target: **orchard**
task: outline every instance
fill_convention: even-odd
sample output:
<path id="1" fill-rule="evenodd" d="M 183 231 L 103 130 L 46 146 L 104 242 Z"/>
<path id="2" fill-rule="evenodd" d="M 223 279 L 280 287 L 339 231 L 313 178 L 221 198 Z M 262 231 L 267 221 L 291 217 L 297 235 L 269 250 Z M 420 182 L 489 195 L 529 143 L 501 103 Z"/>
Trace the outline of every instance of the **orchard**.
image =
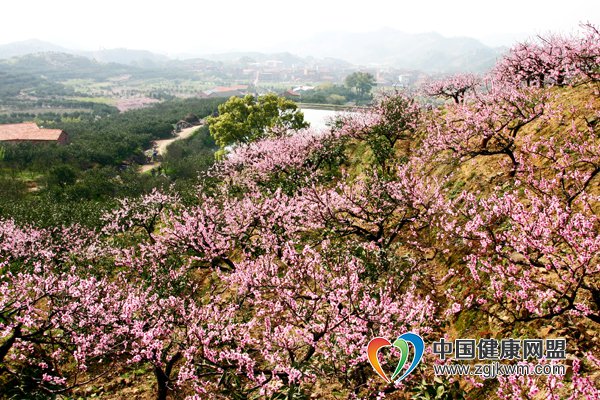
<path id="1" fill-rule="evenodd" d="M 600 399 L 600 125 L 600 37 L 596 27 L 585 24 L 579 36 L 548 36 L 512 47 L 488 76 L 461 75 L 426 84 L 423 93 L 445 99 L 444 105 L 431 111 L 405 92 L 382 96 L 365 112 L 340 116 L 327 130 L 291 129 L 237 144 L 200 180 L 193 203 L 172 192 L 155 190 L 142 197 L 121 200 L 118 207 L 104 216 L 105 227 L 95 232 L 76 225 L 44 229 L 0 219 L 0 391 L 12 398 L 78 397 L 89 385 L 111 382 L 134 369 L 152 379 L 152 396 L 159 399 L 426 398 L 432 390 L 444 398 Z M 491 381 L 470 377 L 435 378 L 431 365 L 439 362 L 429 344 L 442 338 L 529 338 L 547 336 L 567 338 L 567 376 L 500 377 Z M 428 343 L 422 365 L 401 383 L 385 383 L 370 367 L 365 348 L 373 337 L 393 338 L 411 330 Z M 382 365 L 390 371 L 395 366 L 393 350 L 382 357 Z"/>

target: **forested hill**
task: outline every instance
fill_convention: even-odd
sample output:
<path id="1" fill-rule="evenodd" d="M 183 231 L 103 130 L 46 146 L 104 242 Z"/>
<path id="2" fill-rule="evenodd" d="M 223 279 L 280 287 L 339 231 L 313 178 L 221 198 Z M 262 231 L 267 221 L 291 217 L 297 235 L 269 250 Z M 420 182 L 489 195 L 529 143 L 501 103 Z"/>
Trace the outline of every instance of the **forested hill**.
<path id="1" fill-rule="evenodd" d="M 95 61 L 82 57 L 60 52 L 47 52 L 43 53 L 30 54 L 6 60 L 0 61 L 0 68 L 7 71 L 43 75 L 51 79 L 62 80 L 74 78 L 85 78 L 104 79 L 121 74 L 132 73 L 137 72 L 134 67 L 117 64 L 108 64 Z"/>
<path id="2" fill-rule="evenodd" d="M 238 134 L 215 165 L 200 176 L 192 192 L 165 187 L 121 200 L 105 214 L 97 230 L 76 224 L 44 228 L 6 218 L 0 222 L 0 392 L 9 397 L 87 396 L 210 399 L 429 399 L 596 399 L 600 397 L 600 124 L 600 32 L 588 24 L 578 36 L 554 36 L 514 46 L 485 77 L 466 74 L 424 84 L 417 98 L 402 92 L 381 97 L 365 112 L 342 115 L 323 131 L 273 129 Z M 516 365 L 542 374 L 435 375 L 438 365 Z M 420 365 L 399 381 L 389 382 L 402 354 L 392 349 L 367 354 L 374 337 L 387 346 L 394 344 Z M 472 340 L 473 357 L 457 357 L 447 345 L 459 339 Z M 541 349 L 524 351 L 525 342 L 540 339 Z M 417 350 L 417 334 L 424 341 L 422 359 Z M 412 332 L 411 347 L 400 335 Z M 230 127 L 236 129 L 235 120 L 222 118 Z"/>

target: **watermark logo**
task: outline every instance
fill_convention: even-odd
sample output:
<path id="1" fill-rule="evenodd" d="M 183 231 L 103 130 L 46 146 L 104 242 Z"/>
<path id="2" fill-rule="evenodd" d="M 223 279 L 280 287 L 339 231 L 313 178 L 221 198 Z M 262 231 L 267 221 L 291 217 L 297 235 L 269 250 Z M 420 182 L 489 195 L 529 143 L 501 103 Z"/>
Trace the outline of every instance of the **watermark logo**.
<path id="1" fill-rule="evenodd" d="M 468 339 L 462 338 L 450 341 L 443 338 L 432 343 L 431 353 L 438 356 L 441 362 L 433 365 L 435 376 L 476 376 L 486 379 L 495 378 L 499 376 L 535 376 L 566 375 L 567 366 L 558 362 L 566 360 L 567 343 L 565 338 L 529 339 L 505 338 L 500 340 L 493 338 Z M 381 337 L 376 337 L 369 342 L 366 349 L 369 362 L 377 374 L 387 383 L 398 383 L 412 373 L 422 360 L 425 348 L 423 339 L 415 333 L 410 332 L 400 335 L 392 344 L 388 339 Z M 400 359 L 390 379 L 386 374 L 379 363 L 378 354 L 381 349 L 392 346 L 400 351 Z M 409 342 L 414 350 L 414 354 L 409 366 L 404 370 L 408 362 L 410 349 Z M 485 361 L 484 363 L 474 363 L 475 359 Z M 538 359 L 537 363 L 530 361 Z"/>
<path id="2" fill-rule="evenodd" d="M 388 340 L 381 337 L 377 337 L 371 340 L 367 347 L 367 353 L 368 359 L 375 372 L 388 383 L 394 382 L 397 383 L 406 378 L 418 365 L 423 357 L 424 349 L 424 340 L 417 334 L 409 332 L 401 335 L 392 343 Z M 378 359 L 378 353 L 380 349 L 391 346 L 397 348 L 401 354 L 400 359 L 392 376 L 388 378 L 381 366 Z M 397 378 L 402 372 L 408 360 L 409 347 L 407 343 L 411 343 L 414 350 L 414 355 L 410 365 L 406 371 L 398 378 Z"/>

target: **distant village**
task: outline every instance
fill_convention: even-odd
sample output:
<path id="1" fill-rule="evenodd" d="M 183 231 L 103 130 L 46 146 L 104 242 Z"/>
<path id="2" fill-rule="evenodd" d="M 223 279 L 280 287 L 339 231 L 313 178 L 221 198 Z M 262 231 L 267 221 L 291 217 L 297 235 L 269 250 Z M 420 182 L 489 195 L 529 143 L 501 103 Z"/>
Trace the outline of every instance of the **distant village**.
<path id="1" fill-rule="evenodd" d="M 378 87 L 411 87 L 425 75 L 420 71 L 405 70 L 387 66 L 371 66 L 359 67 L 337 62 L 333 60 L 329 64 L 322 60 L 313 64 L 301 63 L 297 64 L 274 59 L 259 62 L 249 59 L 241 58 L 234 63 L 221 63 L 217 66 L 213 63 L 200 63 L 194 66 L 205 73 L 212 70 L 216 75 L 220 75 L 227 81 L 237 83 L 230 85 L 216 86 L 198 93 L 199 97 L 213 98 L 218 97 L 240 96 L 250 93 L 261 93 L 262 88 L 273 86 L 281 87 L 288 84 L 287 88 L 280 90 L 278 94 L 294 99 L 301 100 L 303 94 L 315 89 L 319 84 L 341 84 L 346 76 L 358 70 L 371 73 L 375 78 Z"/>
<path id="2" fill-rule="evenodd" d="M 293 57 L 287 61 L 283 55 L 280 59 L 267 59 L 263 61 L 257 61 L 250 57 L 242 57 L 228 61 L 221 61 L 217 62 L 201 59 L 187 60 L 183 62 L 199 72 L 212 72 L 216 75 L 226 76 L 233 79 L 238 79 L 256 83 L 277 82 L 339 82 L 347 75 L 359 69 L 373 74 L 383 83 L 393 84 L 398 82 L 400 76 L 405 75 L 409 76 L 418 72 L 387 66 L 372 65 L 356 66 L 337 59 L 328 59 L 308 61 L 305 59 Z"/>

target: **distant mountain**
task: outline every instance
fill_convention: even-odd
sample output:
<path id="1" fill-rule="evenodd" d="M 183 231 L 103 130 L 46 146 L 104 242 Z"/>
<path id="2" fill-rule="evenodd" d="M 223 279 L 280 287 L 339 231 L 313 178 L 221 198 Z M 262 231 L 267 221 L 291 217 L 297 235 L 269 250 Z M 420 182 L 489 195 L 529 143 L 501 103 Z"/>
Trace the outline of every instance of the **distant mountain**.
<path id="1" fill-rule="evenodd" d="M 319 57 L 332 57 L 346 60 L 352 63 L 361 65 L 376 64 L 382 64 L 402 68 L 419 70 L 430 72 L 482 71 L 490 68 L 504 49 L 488 47 L 475 39 L 464 37 L 445 37 L 437 33 L 410 34 L 391 29 L 383 29 L 374 32 L 358 33 L 332 32 L 319 34 L 305 40 L 285 43 L 278 46 L 273 50 L 283 48 L 288 49 L 299 55 Z"/>
<path id="2" fill-rule="evenodd" d="M 378 31 L 363 33 L 346 33 L 342 32 L 322 33 L 305 40 L 285 43 L 275 47 L 269 52 L 233 52 L 203 55 L 203 59 L 218 63 L 247 65 L 272 61 L 279 61 L 285 66 L 320 65 L 341 68 L 350 67 L 349 63 L 361 65 L 387 65 L 399 68 L 435 73 L 446 73 L 464 71 L 482 72 L 490 68 L 505 48 L 492 48 L 472 38 L 462 37 L 448 38 L 436 33 L 409 34 L 391 29 L 383 29 Z M 176 68 L 182 60 L 173 60 L 166 56 L 143 50 L 134 50 L 121 48 L 95 51 L 78 51 L 66 49 L 41 40 L 29 40 L 0 46 L 0 59 L 5 59 L 39 53 L 66 53 L 87 58 L 102 63 L 114 63 L 148 69 Z"/>
<path id="3" fill-rule="evenodd" d="M 4 59 L 42 53 L 62 53 L 85 57 L 89 59 L 104 63 L 114 63 L 147 68 L 159 67 L 171 60 L 167 56 L 150 52 L 145 50 L 134 50 L 122 48 L 112 49 L 104 49 L 96 51 L 84 51 L 68 49 L 48 42 L 33 39 L 30 40 L 0 45 L 0 59 Z"/>
<path id="4" fill-rule="evenodd" d="M 46 52 L 40 53 L 29 54 L 4 60 L 0 60 L 0 70 L 11 71 L 15 73 L 31 74 L 37 76 L 42 76 L 47 78 L 56 79 L 86 78 L 101 79 L 123 74 L 130 74 L 139 70 L 135 67 L 112 63 L 103 63 L 84 57 L 61 52 Z"/>
<path id="5" fill-rule="evenodd" d="M 69 53 L 71 51 L 60 46 L 55 45 L 51 43 L 35 39 L 22 41 L 1 45 L 0 46 L 0 59 L 5 59 L 43 52 L 58 52 Z"/>
<path id="6" fill-rule="evenodd" d="M 106 63 L 116 63 L 147 68 L 162 66 L 170 60 L 167 56 L 150 52 L 145 50 L 134 50 L 123 48 L 119 48 L 115 49 L 108 49 L 90 52 L 80 52 L 80 54 L 98 61 Z"/>

